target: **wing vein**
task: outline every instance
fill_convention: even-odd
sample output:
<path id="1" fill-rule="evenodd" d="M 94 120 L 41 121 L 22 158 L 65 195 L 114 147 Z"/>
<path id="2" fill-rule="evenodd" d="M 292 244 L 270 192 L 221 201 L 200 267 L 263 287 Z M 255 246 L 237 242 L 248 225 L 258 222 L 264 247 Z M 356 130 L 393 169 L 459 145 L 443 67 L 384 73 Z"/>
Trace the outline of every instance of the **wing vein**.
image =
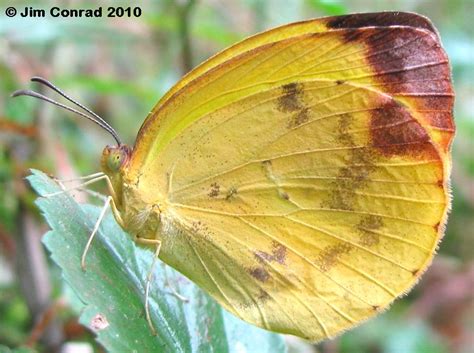
<path id="1" fill-rule="evenodd" d="M 186 237 L 188 243 L 197 257 L 211 280 L 219 291 L 223 296 L 226 301 L 233 309 L 235 313 L 240 313 L 235 307 L 229 300 L 222 289 L 218 285 L 216 281 L 202 259 L 198 252 L 195 248 L 191 241 Z M 250 299 L 254 302 L 258 309 L 264 325 L 268 325 L 266 318 L 261 309 L 259 304 L 249 292 L 242 287 L 246 286 L 239 286 L 248 294 Z M 280 308 L 282 308 L 289 320 L 293 322 L 296 327 L 302 332 L 305 331 L 300 328 L 300 326 L 287 311 L 284 305 L 280 305 Z M 278 303 L 280 301 L 270 293 L 266 293 Z M 326 335 L 327 331 L 324 325 L 321 322 L 321 326 Z M 215 242 L 213 245 L 221 251 L 225 253 L 222 248 L 216 246 Z M 306 306 L 304 302 L 297 296 L 298 300 L 305 306 Z M 265 290 L 262 286 L 258 285 L 260 289 Z M 315 316 L 319 323 L 319 317 Z M 250 250 L 246 244 L 243 245 Z M 230 258 L 227 254 L 226 256 Z M 310 308 L 307 309 L 311 310 Z"/>
<path id="2" fill-rule="evenodd" d="M 354 210 L 350 210 L 330 208 L 303 208 L 295 210 L 290 212 L 277 214 L 263 213 L 233 213 L 220 211 L 207 208 L 200 207 L 177 203 L 170 203 L 171 206 L 179 208 L 188 209 L 205 213 L 214 214 L 232 217 L 285 217 L 301 212 L 309 212 L 307 211 L 315 212 L 319 211 L 324 212 L 337 212 L 358 214 L 372 216 L 378 216 L 384 218 L 407 222 L 430 227 L 434 227 L 434 224 L 426 223 L 411 219 L 401 217 L 397 217 L 383 214 L 368 212 Z"/>
<path id="3" fill-rule="evenodd" d="M 361 245 L 351 241 L 343 238 L 329 231 L 305 222 L 300 221 L 295 219 L 291 217 L 285 217 L 291 220 L 296 223 L 321 233 L 357 248 L 383 260 L 388 262 L 395 266 L 400 268 L 410 273 L 414 271 L 407 268 L 399 263 L 395 261 L 390 259 L 383 255 L 375 252 Z M 389 288 L 385 287 L 383 288 L 389 292 L 389 293 L 394 294 Z M 353 270 L 360 271 L 355 269 Z"/>
<path id="4" fill-rule="evenodd" d="M 350 294 L 359 300 L 367 305 L 372 306 L 372 305 L 344 286 L 325 273 L 320 269 L 305 256 L 287 244 L 276 238 L 272 235 L 249 221 L 244 220 L 239 218 L 242 222 L 266 236 L 281 245 L 284 246 L 296 255 L 306 262 L 324 276 Z M 336 312 L 347 320 L 351 322 L 356 322 L 356 320 L 351 317 L 347 314 L 342 311 L 338 308 L 331 304 L 322 296 L 316 292 L 315 293 L 318 297 Z M 299 281 L 307 287 L 307 285 L 301 280 Z M 313 314 L 318 320 L 319 322 L 318 316 Z M 324 329 L 324 326 L 321 322 L 321 324 Z"/>

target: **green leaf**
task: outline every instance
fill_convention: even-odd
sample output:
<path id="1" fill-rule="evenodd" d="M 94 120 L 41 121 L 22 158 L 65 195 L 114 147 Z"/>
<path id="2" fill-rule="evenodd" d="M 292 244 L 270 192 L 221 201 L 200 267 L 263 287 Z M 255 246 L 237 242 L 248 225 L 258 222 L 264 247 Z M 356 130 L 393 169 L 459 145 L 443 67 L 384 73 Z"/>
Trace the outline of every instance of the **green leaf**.
<path id="1" fill-rule="evenodd" d="M 33 350 L 29 348 L 20 347 L 22 348 L 13 349 L 13 350 L 3 345 L 0 345 L 0 353 L 33 353 L 37 352 Z"/>
<path id="2" fill-rule="evenodd" d="M 179 273 L 159 262 L 155 269 L 150 298 L 150 311 L 158 336 L 153 336 L 144 316 L 144 297 L 146 278 L 153 260 L 153 252 L 136 247 L 132 240 L 117 224 L 111 214 L 105 218 L 87 256 L 85 272 L 81 270 L 80 261 L 82 252 L 100 211 L 96 206 L 78 204 L 67 193 L 55 196 L 38 198 L 37 203 L 52 230 L 45 235 L 43 242 L 51 253 L 51 257 L 61 268 L 65 279 L 85 306 L 79 321 L 94 330 L 100 343 L 111 352 L 252 352 L 287 352 L 281 336 L 262 330 L 245 323 L 226 312 L 211 298 Z M 35 171 L 27 178 L 38 194 L 43 195 L 61 190 L 58 185 L 41 172 Z M 179 293 L 190 300 L 184 303 L 171 294 L 171 289 L 166 286 L 166 276 Z"/>
<path id="3" fill-rule="evenodd" d="M 312 7 L 314 9 L 318 11 L 322 11 L 325 15 L 330 15 L 332 16 L 337 15 L 341 15 L 347 13 L 346 7 L 345 7 L 344 3 L 341 3 L 341 1 L 335 0 L 307 0 L 308 5 Z"/>

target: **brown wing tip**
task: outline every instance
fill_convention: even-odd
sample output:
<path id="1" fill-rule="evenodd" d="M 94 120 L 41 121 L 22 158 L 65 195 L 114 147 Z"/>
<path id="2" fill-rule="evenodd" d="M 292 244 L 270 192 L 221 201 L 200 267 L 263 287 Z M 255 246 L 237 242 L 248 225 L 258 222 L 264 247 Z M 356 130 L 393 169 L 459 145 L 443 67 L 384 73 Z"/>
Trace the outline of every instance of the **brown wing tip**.
<path id="1" fill-rule="evenodd" d="M 326 27 L 333 29 L 358 28 L 366 27 L 385 26 L 408 26 L 427 30 L 438 36 L 437 31 L 431 22 L 427 17 L 415 13 L 405 12 L 393 12 L 389 11 L 385 12 L 363 13 L 346 15 L 341 16 L 329 17 L 326 20 Z"/>

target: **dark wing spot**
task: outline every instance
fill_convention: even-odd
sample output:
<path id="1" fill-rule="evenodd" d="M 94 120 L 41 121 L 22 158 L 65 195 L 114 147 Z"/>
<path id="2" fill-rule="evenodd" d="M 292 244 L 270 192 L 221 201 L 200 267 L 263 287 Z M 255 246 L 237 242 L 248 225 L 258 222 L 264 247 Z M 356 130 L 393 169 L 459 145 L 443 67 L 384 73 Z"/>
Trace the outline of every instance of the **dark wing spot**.
<path id="1" fill-rule="evenodd" d="M 436 32 L 428 20 L 420 16 L 405 14 L 388 13 L 390 14 L 369 14 L 369 16 L 354 15 L 329 19 L 328 25 L 332 28 L 347 28 L 343 33 L 343 37 L 346 42 L 356 41 L 364 44 L 367 48 L 367 60 L 374 74 L 373 79 L 377 81 L 376 88 L 394 97 L 402 96 L 410 108 L 418 111 L 423 120 L 433 127 L 441 129 L 440 145 L 445 152 L 451 144 L 455 128 L 453 118 L 454 95 L 448 58 L 440 43 Z M 375 26 L 379 23 L 400 23 L 415 27 L 388 27 L 360 28 L 368 25 Z"/>
<path id="2" fill-rule="evenodd" d="M 382 217 L 375 215 L 367 215 L 369 216 L 364 217 L 359 224 L 359 227 L 366 229 L 376 230 L 381 228 L 383 225 L 383 221 Z"/>
<path id="3" fill-rule="evenodd" d="M 374 169 L 374 165 L 375 157 L 373 151 L 369 148 L 362 149 L 360 148 L 349 149 L 349 157 L 346 166 L 339 169 L 337 177 L 331 184 L 331 191 L 327 199 L 322 201 L 322 207 L 328 207 L 333 209 L 352 210 L 356 195 L 355 191 L 363 187 L 370 174 Z M 350 147 L 355 145 L 350 129 L 353 122 L 353 117 L 349 114 L 341 114 L 338 119 L 338 125 L 336 138 L 340 146 Z"/>
<path id="4" fill-rule="evenodd" d="M 272 252 L 274 260 L 279 263 L 282 264 L 286 263 L 285 262 L 286 257 L 287 253 L 287 249 L 284 245 L 274 242 L 273 244 L 273 248 Z"/>
<path id="5" fill-rule="evenodd" d="M 345 83 L 345 81 L 343 80 L 336 80 L 335 83 L 336 81 L 336 85 L 340 85 Z"/>
<path id="6" fill-rule="evenodd" d="M 365 246 L 372 246 L 378 244 L 380 240 L 380 235 L 375 232 L 374 231 L 379 229 L 383 227 L 384 223 L 382 217 L 375 215 L 370 215 L 362 218 L 358 225 L 357 224 L 357 229 L 360 235 L 360 243 Z"/>
<path id="7" fill-rule="evenodd" d="M 249 274 L 256 279 L 261 282 L 265 282 L 269 280 L 270 276 L 268 272 L 265 268 L 261 267 L 255 267 L 249 269 Z"/>
<path id="8" fill-rule="evenodd" d="M 288 127 L 289 129 L 297 127 L 309 121 L 309 109 L 307 108 L 303 108 L 293 115 L 288 123 Z"/>
<path id="9" fill-rule="evenodd" d="M 441 147 L 446 150 L 450 147 L 454 129 L 453 113 L 454 97 L 454 91 L 452 85 L 450 68 L 447 56 L 439 42 L 439 38 L 433 34 L 415 30 L 411 28 L 386 28 L 382 29 L 366 29 L 367 33 L 364 40 L 368 48 L 367 60 L 375 73 L 374 78 L 380 83 L 376 86 L 395 97 L 400 96 L 407 97 L 411 107 L 419 111 L 424 121 L 428 122 L 431 126 L 440 128 L 444 136 L 441 142 Z"/>
<path id="10" fill-rule="evenodd" d="M 293 82 L 293 83 L 286 84 L 282 86 L 282 94 L 278 100 L 278 104 L 277 107 L 279 111 L 287 113 L 288 112 L 293 112 L 300 109 L 305 108 L 301 102 L 302 90 L 301 84 Z"/>
<path id="11" fill-rule="evenodd" d="M 209 194 L 208 192 L 208 196 L 214 198 L 218 196 L 219 195 L 220 185 L 214 182 L 210 186 L 211 188 Z"/>
<path id="12" fill-rule="evenodd" d="M 372 145 L 379 153 L 387 157 L 396 156 L 409 156 L 414 158 L 429 159 L 440 159 L 438 153 L 433 145 L 429 136 L 424 127 L 412 117 L 408 110 L 394 101 L 390 100 L 377 109 L 373 110 L 371 114 L 371 123 L 370 130 Z"/>
<path id="13" fill-rule="evenodd" d="M 410 29 L 387 28 L 379 31 L 372 30 L 368 31 L 365 42 L 369 48 L 368 60 L 375 72 L 380 74 L 374 77 L 383 84 L 383 89 L 393 94 L 422 93 L 430 93 L 432 98 L 438 94 L 453 93 L 449 65 L 445 54 L 437 39 L 430 34 Z M 438 110 L 445 110 L 447 105 L 434 104 L 431 109 Z M 435 98 L 432 103 L 437 103 Z"/>
<path id="14" fill-rule="evenodd" d="M 322 207 L 326 206 L 332 209 L 345 210 L 349 211 L 353 210 L 353 205 L 355 194 L 353 190 L 348 189 L 344 189 L 338 181 L 333 183 L 336 184 L 336 188 L 331 191 L 328 200 L 322 202 Z"/>
<path id="15" fill-rule="evenodd" d="M 279 195 L 279 196 L 285 200 L 289 200 L 290 198 L 288 194 L 289 193 L 282 191 L 284 192 L 280 192 Z"/>
<path id="16" fill-rule="evenodd" d="M 260 290 L 260 291 L 257 297 L 257 298 L 262 304 L 269 300 L 270 299 L 270 295 L 265 290 L 261 289 Z"/>
<path id="17" fill-rule="evenodd" d="M 258 261 L 263 264 L 266 262 L 276 262 L 282 264 L 284 264 L 286 259 L 287 253 L 287 248 L 283 245 L 279 243 L 274 241 L 273 243 L 272 241 L 272 249 L 271 253 L 270 253 L 263 251 L 257 251 L 254 253 L 257 260 Z"/>
<path id="18" fill-rule="evenodd" d="M 322 250 L 317 259 L 316 263 L 323 272 L 330 270 L 334 265 L 336 265 L 342 255 L 350 252 L 353 247 L 349 244 L 345 243 L 341 243 L 333 246 L 328 246 Z"/>

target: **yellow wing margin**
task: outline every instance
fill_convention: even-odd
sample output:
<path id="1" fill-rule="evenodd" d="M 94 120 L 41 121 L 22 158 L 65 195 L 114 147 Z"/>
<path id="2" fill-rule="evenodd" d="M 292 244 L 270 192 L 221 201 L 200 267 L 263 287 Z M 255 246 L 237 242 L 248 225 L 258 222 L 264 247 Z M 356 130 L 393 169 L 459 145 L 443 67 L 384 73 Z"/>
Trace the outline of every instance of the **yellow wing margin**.
<path id="1" fill-rule="evenodd" d="M 149 204 L 160 204 L 162 211 L 162 259 L 196 282 L 231 312 L 258 326 L 315 340 L 333 336 L 386 308 L 396 297 L 410 289 L 430 263 L 442 234 L 448 206 L 449 147 L 454 128 L 451 113 L 453 96 L 447 59 L 433 30 L 403 26 L 349 28 L 299 35 L 257 46 L 206 69 L 165 100 L 141 129 L 126 175 L 126 181 L 136 186 L 141 198 Z"/>

